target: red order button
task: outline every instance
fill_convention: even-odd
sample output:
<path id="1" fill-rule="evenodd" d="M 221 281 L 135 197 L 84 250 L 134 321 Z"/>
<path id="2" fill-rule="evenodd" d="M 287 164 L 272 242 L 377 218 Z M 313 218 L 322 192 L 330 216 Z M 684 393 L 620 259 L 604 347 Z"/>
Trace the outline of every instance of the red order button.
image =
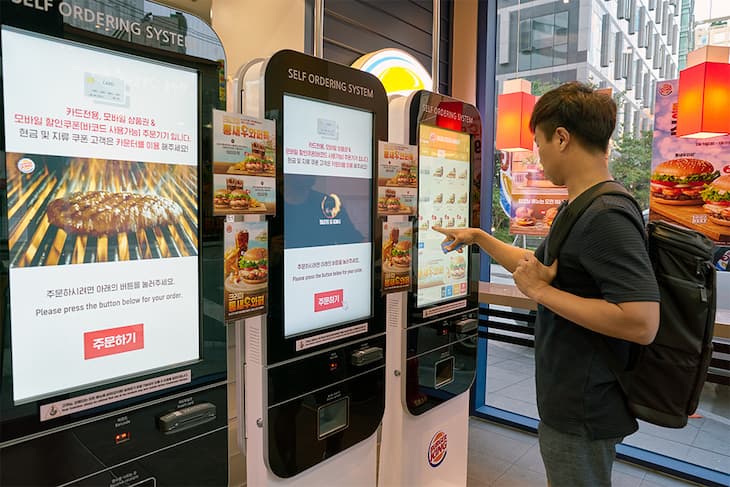
<path id="1" fill-rule="evenodd" d="M 331 309 L 340 308 L 343 306 L 343 289 L 338 289 L 314 294 L 314 311 L 317 312 L 323 311 Z"/>
<path id="2" fill-rule="evenodd" d="M 127 326 L 95 331 L 84 333 L 84 356 L 85 360 L 132 351 L 144 348 L 144 324 L 136 324 Z"/>

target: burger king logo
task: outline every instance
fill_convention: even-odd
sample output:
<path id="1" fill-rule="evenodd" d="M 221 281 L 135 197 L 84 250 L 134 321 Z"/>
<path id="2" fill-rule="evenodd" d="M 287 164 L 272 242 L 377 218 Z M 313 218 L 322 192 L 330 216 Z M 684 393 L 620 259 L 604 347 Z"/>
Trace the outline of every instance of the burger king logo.
<path id="1" fill-rule="evenodd" d="M 373 74 L 380 80 L 389 96 L 396 94 L 406 96 L 412 92 L 423 89 L 429 89 L 432 85 L 432 79 L 429 73 L 416 58 L 403 50 L 388 48 L 366 54 L 355 61 L 352 66 L 356 68 Z"/>
<path id="2" fill-rule="evenodd" d="M 20 172 L 24 174 L 28 174 L 32 173 L 35 169 L 35 164 L 33 160 L 28 158 L 21 158 L 17 163 L 17 167 Z"/>
<path id="3" fill-rule="evenodd" d="M 661 84 L 658 91 L 661 96 L 667 96 L 671 95 L 673 91 L 673 86 L 669 83 L 664 83 L 662 84 Z"/>
<path id="4" fill-rule="evenodd" d="M 427 457 L 429 465 L 434 468 L 439 466 L 445 460 L 447 453 L 448 443 L 447 434 L 442 431 L 438 431 L 433 436 L 428 447 Z"/>

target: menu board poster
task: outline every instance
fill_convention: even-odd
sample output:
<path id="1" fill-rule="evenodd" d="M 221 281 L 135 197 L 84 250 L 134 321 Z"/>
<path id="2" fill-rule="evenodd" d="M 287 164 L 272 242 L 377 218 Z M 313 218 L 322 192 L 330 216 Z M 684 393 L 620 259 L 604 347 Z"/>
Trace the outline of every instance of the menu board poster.
<path id="1" fill-rule="evenodd" d="M 505 213 L 510 219 L 509 232 L 514 235 L 546 236 L 557 213 L 557 209 L 562 201 L 568 199 L 567 190 L 564 186 L 556 186 L 546 179 L 536 151 L 518 152 L 500 152 L 500 205 Z"/>
<path id="2" fill-rule="evenodd" d="M 415 215 L 417 207 L 417 193 L 418 179 L 417 175 L 418 169 L 416 162 L 417 154 L 417 146 L 406 145 L 379 141 L 378 188 L 378 215 Z"/>
<path id="3" fill-rule="evenodd" d="M 198 73 L 194 70 L 26 32 L 2 26 L 2 65 L 6 179 L 8 204 L 2 211 L 8 247 L 10 317 L 12 340 L 13 402 L 24 403 L 197 360 L 200 356 L 199 326 L 198 117 Z"/>
<path id="4" fill-rule="evenodd" d="M 676 223 L 704 234 L 714 241 L 726 245 L 730 242 L 730 136 L 721 136 L 706 138 L 683 138 L 676 135 L 678 95 L 678 80 L 662 81 L 657 84 L 650 193 L 650 219 L 668 219 Z"/>
<path id="5" fill-rule="evenodd" d="M 251 222 L 237 221 L 227 221 L 224 225 L 224 293 L 225 321 L 236 320 L 266 314 L 268 302 L 268 225 L 266 221 Z"/>
<path id="6" fill-rule="evenodd" d="M 213 129 L 214 215 L 243 214 L 276 214 L 275 202 L 276 146 L 276 130 L 274 121 L 249 117 L 239 114 L 213 109 Z"/>
<path id="7" fill-rule="evenodd" d="M 382 267 L 382 287 L 383 293 L 388 293 L 409 290 L 411 286 L 411 251 L 413 243 L 413 224 L 409 221 L 403 222 L 383 222 Z"/>

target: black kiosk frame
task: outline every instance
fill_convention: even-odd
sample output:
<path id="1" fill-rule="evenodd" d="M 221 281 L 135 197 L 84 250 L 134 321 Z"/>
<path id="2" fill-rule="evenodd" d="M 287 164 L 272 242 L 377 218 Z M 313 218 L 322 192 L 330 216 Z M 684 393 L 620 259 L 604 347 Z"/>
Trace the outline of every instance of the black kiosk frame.
<path id="1" fill-rule="evenodd" d="M 406 386 L 404 403 L 411 415 L 419 415 L 468 390 L 473 382 L 476 374 L 476 342 L 478 319 L 478 248 L 463 252 L 467 273 L 467 289 L 458 296 L 444 295 L 439 299 L 424 303 L 418 303 L 419 287 L 418 271 L 423 264 L 420 250 L 414 257 L 413 278 L 414 286 L 408 294 L 407 306 L 406 353 Z M 453 98 L 427 91 L 420 90 L 409 97 L 410 103 L 407 107 L 408 119 L 408 144 L 419 146 L 419 186 L 418 190 L 419 212 L 424 194 L 424 183 L 432 174 L 425 174 L 420 162 L 423 156 L 420 142 L 422 127 L 469 135 L 469 160 L 471 164 L 467 174 L 469 197 L 466 201 L 479 202 L 479 196 L 475 179 L 481 175 L 481 117 L 476 107 Z M 470 205 L 464 226 L 469 227 L 479 220 L 479 214 Z M 417 220 L 414 235 L 417 242 L 421 242 L 420 227 Z M 445 221 L 440 226 L 448 226 Z"/>
<path id="2" fill-rule="evenodd" d="M 13 329 L 29 323 L 11 323 L 11 297 L 13 285 L 9 267 L 18 268 L 18 251 L 12 251 L 8 233 L 20 224 L 43 229 L 51 200 L 65 194 L 55 179 L 68 183 L 71 174 L 63 165 L 99 164 L 90 155 L 71 163 L 72 155 L 56 156 L 40 151 L 27 157 L 48 169 L 47 181 L 26 161 L 27 174 L 19 176 L 28 189 L 37 183 L 49 191 L 17 195 L 3 191 L 0 242 L 2 297 L 0 329 L 0 485 L 224 485 L 227 481 L 226 329 L 222 317 L 204 310 L 203 301 L 223 306 L 221 257 L 223 252 L 222 220 L 213 217 L 211 192 L 212 108 L 225 108 L 225 54 L 216 33 L 200 19 L 152 2 L 83 2 L 36 2 L 0 1 L 0 21 L 3 31 L 56 45 L 148 66 L 149 70 L 185 71 L 196 83 L 188 111 L 196 114 L 197 125 L 190 128 L 196 144 L 186 157 L 195 168 L 183 171 L 191 176 L 181 184 L 191 192 L 179 220 L 156 230 L 127 231 L 125 250 L 111 234 L 78 238 L 66 223 L 49 224 L 34 258 L 25 267 L 52 265 L 66 269 L 74 263 L 93 267 L 103 254 L 109 266 L 123 261 L 160 262 L 167 256 L 197 256 L 197 263 L 191 268 L 200 283 L 185 298 L 197 301 L 198 314 L 190 316 L 185 329 L 195 329 L 195 339 L 188 340 L 192 358 L 140 369 L 130 373 L 113 373 L 108 380 L 79 381 L 77 385 L 16 398 L 12 354 Z M 120 172 L 96 173 L 94 185 L 85 183 L 84 191 L 128 191 L 133 187 L 144 193 L 159 191 L 162 183 L 146 174 L 143 163 L 130 158 L 104 156 L 111 164 L 137 171 L 119 176 Z M 121 81 L 102 77 L 88 82 L 74 97 L 107 97 L 98 112 L 126 109 Z M 69 103 L 68 117 L 88 117 L 87 125 L 40 120 L 68 133 L 95 125 L 98 132 L 103 121 Z M 8 211 L 26 197 L 29 220 L 8 222 Z M 3 129 L 0 178 L 5 189 L 10 174 L 6 163 L 8 134 Z M 54 345 L 84 351 L 85 344 L 80 336 L 72 335 Z M 108 283 L 99 292 L 121 291 L 121 278 L 107 272 Z M 80 291 L 70 281 L 60 297 L 75 295 Z M 123 308 L 110 321 L 124 321 L 127 311 Z M 199 36 L 199 43 L 189 47 L 187 35 Z M 123 125 L 122 119 L 106 120 L 105 136 L 112 122 Z M 65 238 L 73 244 L 61 245 L 60 255 L 52 253 Z M 56 73 L 49 71 L 45 82 L 52 86 Z M 46 91 L 30 94 L 38 99 L 48 95 Z M 2 127 L 8 126 L 3 102 Z M 171 337 L 179 323 L 169 323 Z M 71 254 L 81 248 L 82 261 Z M 171 151 L 182 151 L 180 139 Z M 59 359 L 59 371 L 70 365 Z M 84 168 L 76 174 L 89 180 Z M 123 342 L 134 336 L 118 334 Z M 100 147 L 107 142 L 94 138 Z M 170 185 L 177 179 L 165 176 Z"/>
<path id="3" fill-rule="evenodd" d="M 270 221 L 270 308 L 262 333 L 263 369 L 264 458 L 269 470 L 280 478 L 292 477 L 370 437 L 376 432 L 384 413 L 385 327 L 383 298 L 376 290 L 376 283 L 380 282 L 380 234 L 374 197 L 377 193 L 375 169 L 378 140 L 387 139 L 387 98 L 381 83 L 370 74 L 293 51 L 280 51 L 269 59 L 264 69 L 265 96 L 263 105 L 265 117 L 276 121 L 277 138 L 277 216 Z M 358 170 L 339 137 L 357 140 L 358 147 L 368 147 L 370 154 L 370 180 L 336 176 Z M 324 286 L 345 287 L 346 291 L 319 298 L 310 294 L 317 283 L 299 293 L 287 288 L 293 279 L 300 283 L 306 273 L 316 277 Z M 359 256 L 368 243 L 370 263 L 359 262 L 371 272 L 368 282 L 356 275 L 336 275 L 354 261 L 343 256 L 351 249 L 359 248 Z M 342 298 L 357 315 L 334 322 L 318 319 L 317 300 L 324 306 L 338 307 Z M 287 116 L 294 120 L 295 111 L 317 124 L 298 128 L 332 143 L 320 144 L 294 139 L 297 127 L 287 124 Z M 353 129 L 339 116 L 356 118 L 362 127 L 364 118 L 371 117 L 370 135 L 364 140 L 356 135 L 342 136 Z M 299 204 L 312 196 L 297 198 L 294 194 L 309 186 L 319 186 L 322 192 L 308 209 L 302 210 Z M 342 228 L 355 217 L 360 217 L 360 235 L 353 237 Z M 314 159 L 319 164 L 327 158 L 326 152 L 333 162 L 327 169 L 311 169 Z M 364 292 L 360 294 L 346 288 L 359 279 Z M 327 252 L 332 252 L 332 263 L 325 264 Z M 336 210 L 326 207 L 330 199 Z M 327 116 L 333 110 L 341 115 Z M 296 169 L 307 164 L 310 169 Z"/>

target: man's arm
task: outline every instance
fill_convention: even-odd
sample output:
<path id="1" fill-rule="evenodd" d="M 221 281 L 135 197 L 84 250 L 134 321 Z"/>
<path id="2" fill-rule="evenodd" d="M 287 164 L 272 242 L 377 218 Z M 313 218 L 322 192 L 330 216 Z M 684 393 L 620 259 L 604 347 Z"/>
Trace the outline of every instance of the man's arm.
<path id="1" fill-rule="evenodd" d="M 432 229 L 446 235 L 444 242 L 452 242 L 446 249 L 448 251 L 455 249 L 459 244 L 468 245 L 476 244 L 495 261 L 504 267 L 510 272 L 514 272 L 518 263 L 525 253 L 529 252 L 524 249 L 518 248 L 501 241 L 479 228 L 451 229 L 453 228 L 432 227 Z"/>
<path id="2" fill-rule="evenodd" d="M 519 262 L 513 275 L 516 285 L 525 295 L 559 315 L 568 320 L 593 331 L 609 336 L 645 345 L 653 341 L 659 327 L 659 303 L 648 301 L 627 302 L 614 304 L 602 299 L 584 298 L 558 289 L 550 285 L 557 269 L 557 261 L 547 268 L 533 256 L 526 255 Z"/>

